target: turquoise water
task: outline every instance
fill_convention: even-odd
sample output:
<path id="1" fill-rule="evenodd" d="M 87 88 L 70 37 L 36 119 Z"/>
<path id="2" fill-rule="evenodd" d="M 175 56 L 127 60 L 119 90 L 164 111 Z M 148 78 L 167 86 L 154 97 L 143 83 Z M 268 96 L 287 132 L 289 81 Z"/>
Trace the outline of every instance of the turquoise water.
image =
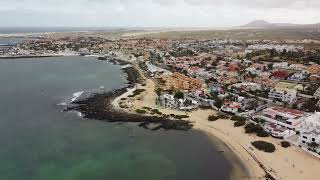
<path id="1" fill-rule="evenodd" d="M 231 166 L 212 144 L 205 134 L 194 131 L 185 132 L 173 131 L 151 131 L 142 129 L 132 124 L 114 124 L 92 120 L 82 119 L 75 114 L 62 112 L 58 104 L 70 98 L 74 92 L 95 89 L 103 86 L 108 90 L 121 87 L 126 81 L 120 67 L 85 57 L 60 57 L 58 58 L 28 59 L 16 59 L 0 60 L 0 145 L 0 180 L 139 180 L 143 179 L 154 180 L 210 180 L 214 179 L 221 180 L 229 179 Z M 128 135 L 132 127 L 135 132 L 135 137 L 131 139 Z"/>

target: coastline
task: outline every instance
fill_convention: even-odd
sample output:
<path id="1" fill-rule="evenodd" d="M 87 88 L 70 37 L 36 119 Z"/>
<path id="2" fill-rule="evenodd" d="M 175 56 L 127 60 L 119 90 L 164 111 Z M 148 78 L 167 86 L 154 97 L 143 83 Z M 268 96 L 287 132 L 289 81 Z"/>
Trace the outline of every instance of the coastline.
<path id="1" fill-rule="evenodd" d="M 316 180 L 316 178 L 320 173 L 317 169 L 320 169 L 320 161 L 314 157 L 300 149 L 300 148 L 293 145 L 288 148 L 283 148 L 280 144 L 281 140 L 270 137 L 266 138 L 257 137 L 256 135 L 246 134 L 243 127 L 234 127 L 234 122 L 228 119 L 221 119 L 214 122 L 208 122 L 208 116 L 218 112 L 214 110 L 204 110 L 200 109 L 188 113 L 175 110 L 161 108 L 156 105 L 155 102 L 156 95 L 154 91 L 155 87 L 155 83 L 151 79 L 145 78 L 145 85 L 136 85 L 137 88 L 147 90 L 137 97 L 132 98 L 128 98 L 125 100 L 116 103 L 122 103 L 124 102 L 132 107 L 121 109 L 129 113 L 134 113 L 134 109 L 145 107 L 157 108 L 164 114 L 188 115 L 192 122 L 193 128 L 209 134 L 212 138 L 221 140 L 232 152 L 238 159 L 245 168 L 244 168 L 248 173 L 248 179 L 266 179 L 270 180 L 274 179 L 295 180 L 305 179 L 312 180 Z M 270 142 L 276 146 L 276 151 L 273 153 L 268 153 L 252 148 L 251 142 L 258 140 L 262 140 Z M 233 158 L 230 163 L 236 163 Z M 239 177 L 234 178 L 239 180 Z M 126 96 L 122 96 L 123 99 Z"/>
<path id="2" fill-rule="evenodd" d="M 17 59 L 32 58 L 39 58 L 54 57 L 62 57 L 66 55 L 42 55 L 44 56 L 40 55 L 32 55 L 28 56 L 24 55 L 22 56 L 0 56 L 0 59 Z"/>
<path id="3" fill-rule="evenodd" d="M 133 66 L 132 67 L 123 69 L 123 70 L 127 75 L 128 85 L 122 88 L 102 94 L 98 94 L 84 101 L 76 101 L 72 103 L 75 107 L 67 108 L 66 111 L 78 111 L 84 114 L 84 118 L 94 119 L 111 122 L 128 122 L 141 123 L 137 125 L 147 129 L 156 130 L 162 128 L 166 130 L 188 130 L 192 128 L 196 130 L 199 130 L 207 135 L 210 140 L 212 141 L 213 145 L 217 147 L 232 167 L 230 177 L 231 180 L 243 180 L 254 179 L 250 167 L 246 166 L 246 161 L 239 157 L 236 151 L 230 147 L 230 145 L 209 131 L 207 131 L 203 128 L 198 128 L 197 124 L 193 121 L 177 120 L 169 119 L 165 117 L 146 115 L 139 115 L 132 110 L 120 109 L 119 102 L 124 98 L 128 98 L 137 88 L 146 87 L 140 85 L 139 76 L 143 76 L 142 72 L 137 67 Z M 161 109 L 159 110 L 165 114 L 169 114 L 171 113 L 183 115 L 184 113 L 171 110 L 166 110 Z M 130 64 L 126 61 L 120 60 L 114 60 L 110 63 L 116 63 L 121 65 Z M 133 106 L 134 107 L 139 108 L 143 105 L 147 106 L 152 105 L 148 102 L 143 102 L 139 107 Z M 148 84 L 153 81 L 144 77 L 143 80 L 147 83 L 146 88 Z M 104 113 L 98 112 L 99 110 L 103 109 Z M 184 124 L 183 128 L 180 127 L 180 123 Z M 161 121 L 166 123 L 158 125 Z M 148 90 L 154 91 L 153 87 Z M 178 126 L 174 124 L 178 122 Z M 155 98 L 154 94 L 151 95 Z M 88 109 L 89 107 L 94 107 Z M 262 176 L 264 175 L 262 171 Z M 146 98 L 148 98 L 147 94 Z"/>
<path id="4" fill-rule="evenodd" d="M 115 107 L 113 101 L 118 97 L 127 92 L 129 88 L 133 88 L 139 80 L 139 74 L 138 70 L 134 67 L 128 67 L 123 69 L 122 69 L 127 75 L 127 80 L 128 82 L 126 86 L 121 88 L 117 89 L 104 93 L 93 94 L 92 96 L 83 100 L 76 100 L 70 103 L 71 106 L 67 106 L 63 111 L 76 111 L 81 113 L 84 118 L 93 119 L 111 122 L 127 122 L 140 123 L 137 125 L 146 129 L 156 130 L 160 129 L 171 130 L 189 130 L 193 126 L 190 121 L 182 120 L 173 120 L 168 117 L 154 116 L 146 116 L 127 112 Z M 126 62 L 123 61 L 119 61 L 122 65 Z"/>
<path id="5" fill-rule="evenodd" d="M 144 85 L 136 78 L 132 75 L 128 74 L 129 85 L 119 90 L 114 91 L 98 96 L 93 97 L 86 102 L 76 102 L 74 105 L 78 104 L 82 108 L 76 108 L 68 109 L 79 111 L 86 115 L 85 117 L 92 119 L 103 120 L 110 122 L 132 122 L 141 123 L 138 125 L 147 129 L 156 130 L 161 128 L 165 129 L 186 130 L 193 128 L 206 133 L 212 138 L 215 145 L 225 144 L 229 148 L 230 152 L 224 154 L 226 158 L 233 166 L 233 171 L 230 178 L 235 179 L 243 178 L 244 179 L 280 179 L 297 180 L 304 179 L 313 180 L 319 174 L 320 162 L 310 155 L 304 152 L 297 147 L 292 146 L 286 149 L 282 148 L 280 145 L 281 140 L 275 139 L 270 137 L 263 139 L 270 142 L 276 146 L 276 151 L 273 153 L 267 153 L 250 148 L 253 141 L 262 139 L 258 137 L 254 135 L 245 134 L 243 128 L 235 128 L 232 121 L 223 119 L 218 120 L 214 122 L 207 121 L 208 116 L 218 112 L 214 110 L 198 110 L 187 113 L 175 110 L 158 108 L 155 103 L 156 96 L 154 91 L 155 87 L 155 83 L 150 79 L 143 77 Z M 144 107 L 157 108 L 164 114 L 188 115 L 192 121 L 181 121 L 188 122 L 188 128 L 177 128 L 171 125 L 179 121 L 160 116 L 142 115 L 135 113 L 135 110 Z M 142 88 L 146 91 L 136 97 L 129 97 L 134 88 Z M 130 73 L 132 69 L 135 69 L 135 74 L 144 75 L 138 68 L 134 67 L 124 70 Z M 130 104 L 130 108 L 121 108 L 118 104 L 124 102 Z M 238 174 L 239 170 L 243 173 L 247 173 L 246 178 Z M 159 125 L 159 121 L 164 121 L 168 126 Z M 101 111 L 106 114 L 101 116 Z M 89 116 L 85 114 L 89 112 Z M 157 124 L 155 128 L 153 124 Z M 233 154 L 235 158 L 231 158 Z"/>

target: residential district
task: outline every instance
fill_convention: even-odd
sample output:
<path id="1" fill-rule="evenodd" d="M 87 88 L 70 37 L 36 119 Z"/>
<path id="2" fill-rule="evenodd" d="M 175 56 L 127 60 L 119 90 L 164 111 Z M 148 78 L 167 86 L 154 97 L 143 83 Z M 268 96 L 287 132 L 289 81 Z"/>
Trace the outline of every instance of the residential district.
<path id="1" fill-rule="evenodd" d="M 253 40 L 214 39 L 206 40 L 178 39 L 128 38 L 116 39 L 95 37 L 44 37 L 40 38 L 34 38 L 15 45 L 0 45 L 0 58 L 23 57 L 80 55 L 95 56 L 101 58 L 126 56 L 128 60 L 137 63 L 157 85 L 157 105 L 170 109 L 182 111 L 190 111 L 200 108 L 212 108 L 224 114 L 246 119 L 246 123 L 259 124 L 271 137 L 283 139 L 301 148 L 312 155 L 319 157 L 320 149 L 320 51 L 304 46 L 304 42 L 285 42 Z"/>

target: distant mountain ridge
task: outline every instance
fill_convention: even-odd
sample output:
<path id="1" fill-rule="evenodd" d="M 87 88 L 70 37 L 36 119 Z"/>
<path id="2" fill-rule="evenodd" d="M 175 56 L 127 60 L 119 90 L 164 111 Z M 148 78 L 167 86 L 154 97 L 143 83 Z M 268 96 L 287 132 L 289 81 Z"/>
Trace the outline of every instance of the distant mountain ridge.
<path id="1" fill-rule="evenodd" d="M 250 28 L 277 28 L 288 27 L 305 28 L 320 28 L 320 23 L 312 24 L 302 24 L 284 23 L 271 23 L 267 21 L 263 20 L 256 20 L 239 27 Z"/>

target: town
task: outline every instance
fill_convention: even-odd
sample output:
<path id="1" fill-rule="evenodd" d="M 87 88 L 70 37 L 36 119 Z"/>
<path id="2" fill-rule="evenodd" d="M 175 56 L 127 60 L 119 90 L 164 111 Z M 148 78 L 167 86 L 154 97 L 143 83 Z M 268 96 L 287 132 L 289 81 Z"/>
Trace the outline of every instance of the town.
<path id="1" fill-rule="evenodd" d="M 253 124 L 264 129 L 259 135 L 283 139 L 288 142 L 301 148 L 312 155 L 320 157 L 320 60 L 320 50 L 304 46 L 305 41 L 286 42 L 249 40 L 215 39 L 206 40 L 182 39 L 130 38 L 115 39 L 96 37 L 43 37 L 31 39 L 15 45 L 0 46 L 0 58 L 6 58 L 54 56 L 95 56 L 102 61 L 110 57 L 125 58 L 132 62 L 138 64 L 148 77 L 156 83 L 157 105 L 164 108 L 187 112 L 201 108 L 218 110 L 221 115 L 241 120 L 235 122 L 235 126 L 241 126 Z M 311 43 L 318 44 L 317 40 Z"/>

